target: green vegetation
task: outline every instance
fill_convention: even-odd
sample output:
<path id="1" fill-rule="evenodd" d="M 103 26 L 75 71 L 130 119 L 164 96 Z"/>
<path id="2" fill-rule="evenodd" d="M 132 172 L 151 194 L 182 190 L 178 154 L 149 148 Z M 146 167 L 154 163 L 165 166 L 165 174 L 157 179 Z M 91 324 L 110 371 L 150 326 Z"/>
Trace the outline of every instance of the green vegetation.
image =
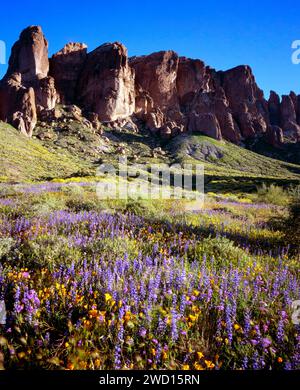
<path id="1" fill-rule="evenodd" d="M 0 251 L 1 273 L 0 292 L 5 300 L 8 314 L 6 325 L 0 329 L 0 352 L 5 368 L 34 369 L 197 369 L 298 369 L 298 336 L 292 323 L 290 302 L 299 298 L 299 253 L 286 246 L 292 243 L 281 229 L 276 229 L 269 221 L 276 216 L 287 217 L 289 210 L 285 207 L 256 202 L 258 195 L 232 194 L 207 194 L 203 208 L 189 213 L 187 201 L 99 200 L 96 195 L 94 181 L 73 179 L 23 185 L 2 184 L 0 191 Z"/>
<path id="2" fill-rule="evenodd" d="M 70 154 L 68 150 L 59 149 L 51 151 L 41 144 L 41 142 L 35 139 L 29 139 L 22 135 L 11 126 L 0 122 L 0 167 L 1 165 L 0 181 L 15 181 L 42 180 L 60 177 L 65 177 L 73 175 L 85 170 L 88 172 L 88 166 L 83 160 L 79 160 L 76 156 Z"/>
<path id="3" fill-rule="evenodd" d="M 0 368 L 23 369 L 207 369 L 299 369 L 299 335 L 293 323 L 291 302 L 299 298 L 300 289 L 299 270 L 299 166 L 263 157 L 237 146 L 200 136 L 183 136 L 166 143 L 148 135 L 106 130 L 104 138 L 70 121 L 64 129 L 52 127 L 47 140 L 37 131 L 38 139 L 27 139 L 6 124 L 0 124 L 1 180 L 0 191 L 0 295 L 6 304 L 7 321 L 0 329 Z M 97 182 L 114 183 L 114 178 L 95 178 L 96 167 L 102 162 L 115 162 L 120 154 L 127 155 L 130 162 L 203 162 L 206 169 L 206 192 L 203 207 L 197 207 L 189 199 L 149 200 L 142 195 L 136 200 L 98 199 L 96 189 Z M 137 176 L 128 178 L 129 185 L 144 180 Z"/>
<path id="4" fill-rule="evenodd" d="M 0 123 L 1 181 L 19 181 L 46 180 L 58 178 L 63 178 L 95 176 L 97 167 L 102 163 L 117 163 L 121 148 L 123 153 L 128 159 L 128 164 L 141 163 L 148 166 L 152 163 L 203 163 L 205 168 L 206 191 L 219 192 L 256 192 L 256 188 L 264 183 L 268 185 L 274 184 L 285 187 L 292 183 L 296 184 L 300 182 L 300 166 L 265 157 L 243 148 L 224 141 L 217 141 L 205 136 L 197 135 L 187 135 L 179 136 L 168 142 L 162 141 L 146 132 L 136 133 L 125 130 L 120 131 L 106 129 L 103 138 L 92 130 L 75 121 L 65 123 L 62 127 L 48 128 L 45 136 L 45 131 L 39 123 L 34 133 L 37 138 L 28 139 L 20 134 L 8 124 Z M 161 152 L 156 152 L 156 148 L 161 148 Z"/>
<path id="5" fill-rule="evenodd" d="M 291 179 L 299 179 L 300 171 L 300 166 L 298 165 L 287 163 L 263 156 L 246 149 L 238 146 L 226 141 L 218 141 L 202 135 L 183 135 L 173 139 L 168 146 L 168 148 L 172 154 L 174 160 L 180 162 L 203 162 L 207 173 L 216 175 L 244 177 L 257 177 Z"/>

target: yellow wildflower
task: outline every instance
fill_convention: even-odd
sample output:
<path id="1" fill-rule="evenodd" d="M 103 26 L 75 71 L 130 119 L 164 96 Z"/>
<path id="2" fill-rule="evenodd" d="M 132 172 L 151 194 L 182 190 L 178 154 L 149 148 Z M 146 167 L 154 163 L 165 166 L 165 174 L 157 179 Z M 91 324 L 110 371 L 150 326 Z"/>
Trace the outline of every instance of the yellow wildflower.
<path id="1" fill-rule="evenodd" d="M 193 295 L 197 297 L 198 295 L 199 297 L 200 292 L 197 290 L 193 290 Z"/>
<path id="2" fill-rule="evenodd" d="M 194 368 L 197 370 L 204 370 L 204 369 L 201 364 L 200 364 L 197 362 L 194 363 Z"/>
<path id="3" fill-rule="evenodd" d="M 109 293 L 105 293 L 105 302 L 107 302 L 111 300 L 112 298 L 112 297 Z"/>
<path id="4" fill-rule="evenodd" d="M 214 363 L 210 362 L 212 361 L 206 360 L 205 359 L 205 363 L 208 369 L 209 368 L 214 368 L 215 367 Z"/>
<path id="5" fill-rule="evenodd" d="M 203 358 L 204 356 L 205 355 L 201 352 L 197 352 L 197 356 L 199 360 Z"/>
<path id="6" fill-rule="evenodd" d="M 124 319 L 125 321 L 129 321 L 131 318 L 131 312 L 129 311 L 128 310 L 125 314 Z"/>
<path id="7" fill-rule="evenodd" d="M 98 314 L 98 310 L 94 309 L 93 309 L 89 311 L 89 314 L 90 318 L 96 318 Z"/>

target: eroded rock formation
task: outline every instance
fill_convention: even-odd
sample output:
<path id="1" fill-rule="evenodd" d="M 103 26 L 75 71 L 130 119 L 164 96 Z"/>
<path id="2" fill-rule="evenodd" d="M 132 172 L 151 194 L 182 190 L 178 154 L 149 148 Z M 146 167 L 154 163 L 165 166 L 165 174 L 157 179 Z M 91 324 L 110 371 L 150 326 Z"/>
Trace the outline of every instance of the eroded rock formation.
<path id="1" fill-rule="evenodd" d="M 81 106 L 87 111 L 95 112 L 99 117 L 100 121 L 105 122 L 110 122 L 119 119 L 125 118 L 133 114 L 135 105 L 134 73 L 128 62 L 127 49 L 121 44 L 116 42 L 112 44 L 104 44 L 88 54 L 86 61 L 80 74 L 77 90 L 77 99 Z"/>
<path id="2" fill-rule="evenodd" d="M 68 43 L 50 59 L 50 67 L 48 56 L 48 43 L 39 26 L 30 26 L 22 32 L 18 41 L 13 46 L 7 73 L 0 83 L 0 119 L 11 123 L 23 133 L 31 136 L 38 119 L 52 118 L 57 102 L 78 108 L 81 114 L 74 113 L 75 119 L 101 132 L 103 123 L 112 128 L 139 130 L 137 124 L 145 127 L 164 138 L 169 138 L 183 132 L 202 133 L 219 140 L 225 139 L 235 143 L 262 136 L 273 146 L 280 147 L 285 141 L 300 142 L 300 97 L 293 92 L 281 98 L 272 90 L 268 102 L 257 84 L 250 67 L 244 65 L 225 71 L 217 71 L 207 66 L 201 60 L 180 57 L 173 51 L 162 51 L 143 56 L 128 58 L 127 49 L 119 42 L 103 44 L 88 54 L 85 43 Z"/>
<path id="3" fill-rule="evenodd" d="M 55 84 L 62 103 L 67 104 L 72 104 L 76 99 L 76 89 L 80 74 L 85 63 L 87 55 L 87 46 L 82 43 L 68 43 L 60 51 L 53 55 L 50 61 L 50 74 L 55 80 Z"/>
<path id="4" fill-rule="evenodd" d="M 31 26 L 22 31 L 19 39 L 13 46 L 10 58 L 7 72 L 0 84 L 0 99 L 1 103 L 0 114 L 0 119 L 10 123 L 26 135 L 31 136 L 34 128 L 37 122 L 37 111 L 50 110 L 54 108 L 57 100 L 57 96 L 54 84 L 54 80 L 48 76 L 49 67 L 48 52 L 48 43 L 44 36 L 40 26 Z"/>

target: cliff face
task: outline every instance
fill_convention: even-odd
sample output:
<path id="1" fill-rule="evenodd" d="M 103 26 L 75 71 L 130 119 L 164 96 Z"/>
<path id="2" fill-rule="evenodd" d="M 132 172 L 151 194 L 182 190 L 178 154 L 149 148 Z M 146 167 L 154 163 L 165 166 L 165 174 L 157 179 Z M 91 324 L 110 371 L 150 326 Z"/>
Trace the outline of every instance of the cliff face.
<path id="1" fill-rule="evenodd" d="M 133 114 L 135 105 L 134 73 L 128 63 L 127 49 L 121 43 L 115 43 L 111 44 L 104 44 L 96 49 L 88 55 L 82 70 L 79 76 L 77 90 L 77 99 L 80 105 L 87 111 L 97 113 L 101 122 L 109 122 L 128 117 Z"/>
<path id="2" fill-rule="evenodd" d="M 48 49 L 48 43 L 43 34 L 40 26 L 32 26 L 27 28 L 22 32 L 18 41 L 14 44 L 9 61 L 8 71 L 0 83 L 0 119 L 10 123 L 26 135 L 31 136 L 37 121 L 37 114 L 44 110 L 53 109 L 57 101 L 57 97 L 54 79 L 48 75 L 49 70 Z"/>
<path id="3" fill-rule="evenodd" d="M 144 56 L 128 58 L 127 49 L 119 42 L 104 44 L 88 54 L 86 45 L 81 43 L 69 43 L 48 61 L 48 43 L 39 26 L 31 26 L 24 30 L 13 47 L 7 73 L 0 83 L 0 119 L 12 124 L 25 134 L 31 136 L 39 116 L 44 117 L 59 102 L 70 105 L 77 104 L 88 118 L 95 118 L 101 122 L 111 122 L 132 119 L 162 137 L 169 138 L 183 132 L 200 132 L 216 139 L 225 139 L 235 143 L 263 135 L 268 143 L 279 147 L 287 140 L 300 142 L 300 97 L 293 92 L 280 98 L 275 92 L 271 91 L 269 101 L 265 99 L 262 91 L 257 85 L 251 67 L 242 65 L 226 71 L 217 71 L 207 66 L 200 60 L 180 57 L 173 51 L 163 51 Z"/>

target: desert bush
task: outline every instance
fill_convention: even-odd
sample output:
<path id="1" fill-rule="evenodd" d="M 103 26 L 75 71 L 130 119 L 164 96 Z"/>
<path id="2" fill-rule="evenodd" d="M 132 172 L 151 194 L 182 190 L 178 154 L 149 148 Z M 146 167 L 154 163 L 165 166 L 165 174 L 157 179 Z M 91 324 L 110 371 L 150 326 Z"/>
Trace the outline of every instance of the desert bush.
<path id="1" fill-rule="evenodd" d="M 285 237 L 287 242 L 291 244 L 291 246 L 295 248 L 298 253 L 299 253 L 300 245 L 300 196 L 295 196 L 297 197 L 294 197 L 290 204 L 288 208 L 288 216 L 284 224 L 285 230 Z"/>
<path id="2" fill-rule="evenodd" d="M 246 259 L 247 255 L 244 250 L 235 245 L 234 242 L 229 239 L 219 236 L 221 237 L 209 237 L 202 240 L 196 245 L 195 249 L 192 249 L 192 252 L 195 251 L 195 253 L 191 253 L 188 255 L 192 258 L 196 257 L 200 259 L 205 255 L 209 262 L 212 259 L 214 259 L 215 265 L 223 266 L 232 264 L 236 265 Z"/>
<path id="3" fill-rule="evenodd" d="M 268 187 L 264 182 L 263 185 L 257 189 L 258 200 L 261 202 L 271 204 L 283 206 L 288 204 L 288 195 L 284 190 L 283 188 L 272 184 Z"/>
<path id="4" fill-rule="evenodd" d="M 82 258 L 82 253 L 81 249 L 70 245 L 68 238 L 62 236 L 56 237 L 46 235 L 37 237 L 36 239 L 25 242 L 16 249 L 15 257 L 19 259 L 19 264 L 28 267 L 39 268 L 46 267 L 50 270 L 59 265 L 69 265 L 73 261 L 78 261 Z M 21 261 L 21 256 L 24 260 Z"/>
<path id="5" fill-rule="evenodd" d="M 8 254 L 14 245 L 14 241 L 13 238 L 9 237 L 4 237 L 6 238 L 0 238 L 0 259 L 4 256 Z"/>
<path id="6" fill-rule="evenodd" d="M 52 212 L 60 210 L 66 209 L 66 206 L 64 198 L 60 196 L 57 196 L 57 194 L 53 194 L 45 193 L 47 194 L 42 194 L 32 197 L 31 203 L 28 208 L 29 210 L 33 215 L 40 216 L 46 215 Z"/>
<path id="7" fill-rule="evenodd" d="M 85 211 L 90 211 L 95 210 L 98 208 L 95 200 L 86 198 L 80 196 L 78 197 L 73 197 L 67 200 L 66 204 L 69 210 L 76 212 Z"/>

